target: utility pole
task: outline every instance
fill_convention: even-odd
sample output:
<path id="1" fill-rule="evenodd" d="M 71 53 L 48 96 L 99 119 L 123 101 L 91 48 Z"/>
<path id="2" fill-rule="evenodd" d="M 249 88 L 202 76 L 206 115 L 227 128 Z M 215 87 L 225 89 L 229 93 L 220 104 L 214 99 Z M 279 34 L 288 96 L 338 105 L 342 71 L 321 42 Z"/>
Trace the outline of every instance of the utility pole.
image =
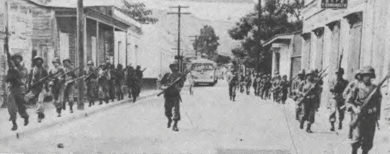
<path id="1" fill-rule="evenodd" d="M 190 41 L 194 41 L 195 45 L 194 47 L 196 58 L 198 54 L 197 47 L 198 35 L 193 35 L 195 36 L 188 36 L 190 37 L 194 37 L 195 39 L 196 40 L 192 40 Z"/>
<path id="2" fill-rule="evenodd" d="M 177 6 L 171 6 L 168 8 L 177 8 L 178 10 L 178 12 L 168 12 L 168 14 L 173 14 L 178 15 L 178 34 L 177 55 L 176 59 L 178 60 L 179 66 L 179 70 L 182 71 L 182 66 L 183 58 L 180 54 L 180 44 L 181 40 L 180 37 L 181 21 L 181 15 L 184 14 L 191 14 L 186 12 L 181 12 L 181 9 L 184 8 L 190 8 L 187 6 L 183 6 L 179 5 Z"/>
<path id="3" fill-rule="evenodd" d="M 261 4 L 262 1 L 260 0 L 258 0 L 258 20 L 259 18 L 257 25 L 258 23 L 258 37 L 257 41 L 258 45 L 258 50 L 256 56 L 256 70 L 257 74 L 259 72 L 259 68 L 260 54 L 262 49 L 261 38 L 260 39 L 261 31 L 260 29 L 261 25 L 261 19 L 260 21 L 262 13 Z"/>
<path id="4" fill-rule="evenodd" d="M 78 47 L 77 45 L 79 60 L 79 67 L 84 68 L 84 25 L 84 15 L 83 4 L 83 0 L 78 0 L 77 7 L 77 37 Z M 79 92 L 77 108 L 80 110 L 83 110 L 84 108 L 84 85 L 83 80 L 79 80 L 78 88 Z M 83 71 L 79 71 L 79 74 L 80 78 L 83 74 Z"/>

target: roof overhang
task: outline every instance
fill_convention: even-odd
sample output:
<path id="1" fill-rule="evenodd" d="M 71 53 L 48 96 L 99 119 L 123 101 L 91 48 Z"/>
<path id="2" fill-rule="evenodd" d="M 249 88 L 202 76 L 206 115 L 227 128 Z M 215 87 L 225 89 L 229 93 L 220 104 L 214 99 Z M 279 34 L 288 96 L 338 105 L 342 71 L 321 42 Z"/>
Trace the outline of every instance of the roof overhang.
<path id="1" fill-rule="evenodd" d="M 263 46 L 267 46 L 273 43 L 283 43 L 287 44 L 291 42 L 290 41 L 294 38 L 294 34 L 289 34 L 285 35 L 282 35 L 276 36 L 271 39 L 263 44 Z"/>

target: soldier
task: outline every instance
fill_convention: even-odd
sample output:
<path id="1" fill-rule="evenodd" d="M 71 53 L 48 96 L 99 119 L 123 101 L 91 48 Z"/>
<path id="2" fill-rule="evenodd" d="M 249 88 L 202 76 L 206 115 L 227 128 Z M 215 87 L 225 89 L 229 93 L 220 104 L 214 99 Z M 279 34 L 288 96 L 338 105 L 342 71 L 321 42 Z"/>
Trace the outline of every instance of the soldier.
<path id="1" fill-rule="evenodd" d="M 271 82 L 272 84 L 272 91 L 273 99 L 274 101 L 279 103 L 279 99 L 280 87 L 281 89 L 280 85 L 281 79 L 279 74 L 277 73 L 274 78 L 273 78 Z"/>
<path id="2" fill-rule="evenodd" d="M 107 75 L 107 84 L 109 97 L 107 98 L 111 99 L 112 102 L 114 102 L 115 96 L 115 79 L 116 81 L 115 70 L 114 65 L 110 65 L 112 64 L 108 61 L 106 62 L 107 72 L 108 70 Z"/>
<path id="3" fill-rule="evenodd" d="M 140 79 L 142 82 L 143 76 L 143 71 L 142 71 L 140 66 L 138 64 L 135 71 L 135 73 L 138 79 Z"/>
<path id="4" fill-rule="evenodd" d="M 180 119 L 180 104 L 181 98 L 180 93 L 181 89 L 184 85 L 185 79 L 181 73 L 179 71 L 177 62 L 174 63 L 170 64 L 170 68 L 172 72 L 173 73 L 169 73 L 165 74 L 161 82 L 163 86 L 162 85 L 161 89 L 166 89 L 165 94 L 164 92 L 165 104 L 164 103 L 165 110 L 165 114 L 168 119 L 168 122 L 167 127 L 170 128 L 173 119 L 174 124 L 173 127 L 173 131 L 179 131 L 177 124 Z M 176 84 L 172 85 L 169 85 L 174 81 L 178 79 L 178 78 L 182 78 Z M 173 115 L 172 113 L 173 110 Z"/>
<path id="5" fill-rule="evenodd" d="M 304 81 L 305 77 L 305 71 L 304 69 L 302 70 L 298 73 L 298 78 L 293 81 L 291 90 L 293 94 L 292 93 L 293 97 L 293 100 L 296 101 L 299 97 L 298 92 L 299 94 L 299 90 L 298 87 L 300 83 Z M 296 111 L 295 109 L 296 120 L 299 120 L 299 115 L 301 111 L 301 104 L 300 106 L 297 102 L 296 104 Z"/>
<path id="6" fill-rule="evenodd" d="M 261 79 L 260 82 L 259 86 L 260 90 L 260 94 L 259 94 L 261 98 L 261 99 L 265 99 L 264 95 L 265 89 L 264 89 L 267 76 L 268 75 L 264 74 Z"/>
<path id="7" fill-rule="evenodd" d="M 133 99 L 133 102 L 136 102 L 136 100 L 139 94 L 140 90 L 140 83 L 135 73 L 135 71 L 133 67 L 131 65 L 128 70 L 127 78 L 126 80 L 127 84 L 129 87 L 129 96 L 130 94 Z"/>
<path id="8" fill-rule="evenodd" d="M 264 99 L 270 99 L 270 94 L 271 94 L 269 90 L 271 89 L 272 85 L 271 81 L 271 77 L 270 74 L 268 74 L 265 80 L 263 91 L 264 95 L 264 97 L 263 95 Z"/>
<path id="9" fill-rule="evenodd" d="M 254 80 L 253 84 L 255 96 L 259 96 L 260 94 L 260 89 L 261 75 L 259 72 L 257 75 L 256 73 L 256 78 Z"/>
<path id="10" fill-rule="evenodd" d="M 116 80 L 115 81 L 115 89 L 118 101 L 119 100 L 125 99 L 123 97 L 124 94 L 122 90 L 122 86 L 124 83 L 124 72 L 123 67 L 120 63 L 119 65 L 118 63 L 117 68 L 115 71 Z"/>
<path id="11" fill-rule="evenodd" d="M 289 86 L 289 81 L 287 80 L 287 76 L 285 75 L 283 75 L 282 80 L 280 82 L 280 95 L 279 93 L 280 98 L 279 98 L 283 105 L 284 103 L 285 105 L 285 102 L 287 99 L 288 90 Z"/>
<path id="12" fill-rule="evenodd" d="M 233 72 L 233 69 L 232 72 L 228 75 L 227 79 L 228 77 L 229 88 L 229 92 L 230 100 L 235 101 L 237 86 L 238 86 L 238 77 L 237 73 Z"/>
<path id="13" fill-rule="evenodd" d="M 96 80 L 97 75 L 96 74 L 96 69 L 92 61 L 88 61 L 87 66 L 88 67 L 84 70 L 84 74 L 88 76 L 85 79 L 86 86 L 87 90 L 87 98 L 89 102 L 89 106 L 90 108 L 93 104 L 94 106 L 95 98 L 97 97 L 96 88 L 97 90 L 96 85 L 97 85 Z"/>
<path id="14" fill-rule="evenodd" d="M 132 90 L 131 90 L 133 86 L 134 79 L 133 79 L 135 72 L 134 68 L 132 66 L 128 66 L 128 68 L 126 70 L 126 84 L 128 88 L 128 94 L 129 92 L 128 97 L 131 98 L 132 98 Z"/>
<path id="15" fill-rule="evenodd" d="M 98 89 L 99 103 L 100 101 L 99 105 L 102 105 L 103 101 L 105 101 L 107 105 L 109 103 L 108 84 L 108 71 L 105 65 L 104 64 L 100 64 L 100 66 L 97 73 L 98 73 Z"/>
<path id="16" fill-rule="evenodd" d="M 334 124 L 336 120 L 336 112 L 338 112 L 339 118 L 339 122 L 338 129 L 341 130 L 342 128 L 342 122 L 344 118 L 345 109 L 342 109 L 342 106 L 344 106 L 345 101 L 342 94 L 343 94 L 344 91 L 348 84 L 348 81 L 344 79 L 343 80 L 344 70 L 345 69 L 339 68 L 337 72 L 336 73 L 336 80 L 332 81 L 330 85 L 330 91 L 333 95 L 333 96 L 330 103 L 330 111 L 331 111 L 329 119 L 331 126 L 330 131 L 335 131 Z"/>
<path id="17" fill-rule="evenodd" d="M 362 150 L 362 154 L 367 154 L 372 149 L 373 145 L 374 136 L 377 122 L 380 118 L 381 104 L 382 97 L 380 91 L 378 91 L 373 95 L 371 100 L 365 108 L 361 108 L 366 99 L 377 86 L 370 81 L 376 77 L 374 68 L 370 66 L 364 66 L 360 75 L 361 75 L 361 81 L 356 86 L 352 88 L 346 100 L 349 106 L 350 110 L 352 110 L 354 120 L 360 114 L 362 114 L 360 119 L 358 122 L 357 126 L 353 128 L 352 137 L 352 154 L 356 154 L 360 146 Z"/>
<path id="18" fill-rule="evenodd" d="M 302 130 L 304 126 L 304 122 L 307 121 L 307 125 L 306 132 L 311 133 L 312 133 L 311 126 L 314 123 L 315 119 L 315 113 L 318 105 L 318 92 L 320 89 L 318 85 L 315 81 L 314 79 L 315 75 L 315 71 L 311 70 L 306 73 L 306 77 L 305 81 L 301 82 L 299 86 L 298 87 L 298 95 L 304 100 L 301 100 L 301 108 L 302 108 L 299 119 L 300 119 L 300 127 Z M 307 92 L 312 89 L 313 90 L 309 93 Z M 305 99 L 303 97 L 306 95 Z M 305 94 L 308 93 L 307 95 Z"/>
<path id="19" fill-rule="evenodd" d="M 51 63 L 55 66 L 49 71 L 49 75 L 52 76 L 49 83 L 49 87 L 51 94 L 53 98 L 53 103 L 56 109 L 56 111 L 58 115 L 58 117 L 61 117 L 61 112 L 64 107 L 63 100 L 64 102 L 64 97 L 65 87 L 64 83 L 65 79 L 66 78 L 62 77 L 65 72 L 63 68 L 61 66 L 61 62 L 59 58 L 54 58 L 53 62 Z"/>
<path id="20" fill-rule="evenodd" d="M 251 76 L 250 73 L 248 73 L 245 78 L 245 82 L 246 92 L 248 96 L 250 93 L 250 89 L 252 82 Z"/>
<path id="21" fill-rule="evenodd" d="M 29 122 L 29 116 L 26 111 L 26 109 L 24 97 L 25 87 L 27 74 L 27 70 L 20 62 L 24 59 L 23 58 L 19 53 L 12 55 L 11 60 L 12 60 L 15 67 L 16 68 L 10 68 L 7 73 L 5 80 L 9 84 L 8 88 L 7 101 L 7 108 L 9 112 L 10 116 L 10 121 L 11 121 L 13 125 L 11 129 L 13 131 L 17 130 L 18 127 L 16 122 L 17 116 L 17 112 L 24 120 L 24 126 L 27 126 Z"/>
<path id="22" fill-rule="evenodd" d="M 242 72 L 239 78 L 239 80 L 240 92 L 243 93 L 244 92 L 245 78 L 245 76 L 243 74 Z"/>
<path id="23" fill-rule="evenodd" d="M 352 89 L 359 84 L 360 81 L 361 83 L 361 78 L 360 76 L 361 70 L 357 70 L 355 73 L 355 80 L 354 80 L 348 84 L 346 88 L 343 93 L 343 97 L 346 101 L 346 99 L 349 94 L 351 90 Z M 348 139 L 352 139 L 352 130 L 353 130 L 351 126 L 349 129 Z M 353 119 L 353 115 L 351 111 L 351 110 L 347 110 L 350 112 L 351 112 L 351 120 Z M 349 108 L 347 102 L 345 105 L 345 108 Z"/>
<path id="24" fill-rule="evenodd" d="M 36 98 L 37 100 L 37 108 L 36 112 L 38 116 L 38 122 L 40 122 L 45 118 L 43 105 L 44 97 L 43 88 L 45 87 L 46 92 L 49 90 L 45 81 L 37 83 L 42 79 L 48 76 L 48 72 L 42 67 L 43 63 L 44 62 L 42 58 L 38 56 L 36 56 L 33 60 L 34 67 L 32 69 L 29 75 L 28 84 L 30 91 L 25 95 L 26 102 L 30 102 L 35 100 Z"/>
<path id="25" fill-rule="evenodd" d="M 64 70 L 66 74 L 67 72 L 67 75 L 65 75 L 65 83 L 64 95 L 63 108 L 65 111 L 66 107 L 66 103 L 67 101 L 70 108 L 70 113 L 73 113 L 74 97 L 74 81 L 72 81 L 76 78 L 76 74 L 75 74 L 73 69 L 74 69 L 71 65 L 71 60 L 69 59 L 65 59 L 63 60 Z"/>

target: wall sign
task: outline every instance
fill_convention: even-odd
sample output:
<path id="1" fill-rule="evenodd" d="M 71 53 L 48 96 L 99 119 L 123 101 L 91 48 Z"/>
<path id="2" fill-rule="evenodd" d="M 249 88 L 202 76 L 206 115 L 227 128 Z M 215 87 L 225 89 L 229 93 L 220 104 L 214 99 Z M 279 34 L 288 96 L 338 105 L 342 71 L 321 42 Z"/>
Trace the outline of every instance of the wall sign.
<path id="1" fill-rule="evenodd" d="M 321 0 L 321 8 L 334 8 L 336 9 L 347 8 L 348 0 Z"/>

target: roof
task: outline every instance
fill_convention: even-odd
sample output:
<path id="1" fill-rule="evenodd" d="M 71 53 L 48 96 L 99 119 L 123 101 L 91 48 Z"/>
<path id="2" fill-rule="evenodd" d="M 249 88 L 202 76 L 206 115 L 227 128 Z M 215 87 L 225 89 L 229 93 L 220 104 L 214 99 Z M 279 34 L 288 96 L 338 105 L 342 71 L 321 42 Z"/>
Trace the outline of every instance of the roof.
<path id="1" fill-rule="evenodd" d="M 77 1 L 79 0 L 53 0 L 49 2 L 43 3 L 38 0 L 31 0 L 29 1 L 33 1 L 33 2 L 44 6 L 62 8 L 76 8 L 77 6 Z M 83 2 L 83 6 L 87 7 L 94 6 L 112 6 L 121 7 L 125 4 L 123 4 L 123 0 L 84 0 Z"/>
<path id="2" fill-rule="evenodd" d="M 216 62 L 206 59 L 201 58 L 193 61 L 191 62 L 193 63 L 214 63 Z"/>
<path id="3" fill-rule="evenodd" d="M 294 31 L 296 32 L 281 34 L 277 34 L 273 37 L 262 44 L 262 46 L 266 46 L 278 40 L 288 39 L 292 39 L 295 34 L 298 34 L 303 32 L 301 31 Z"/>

